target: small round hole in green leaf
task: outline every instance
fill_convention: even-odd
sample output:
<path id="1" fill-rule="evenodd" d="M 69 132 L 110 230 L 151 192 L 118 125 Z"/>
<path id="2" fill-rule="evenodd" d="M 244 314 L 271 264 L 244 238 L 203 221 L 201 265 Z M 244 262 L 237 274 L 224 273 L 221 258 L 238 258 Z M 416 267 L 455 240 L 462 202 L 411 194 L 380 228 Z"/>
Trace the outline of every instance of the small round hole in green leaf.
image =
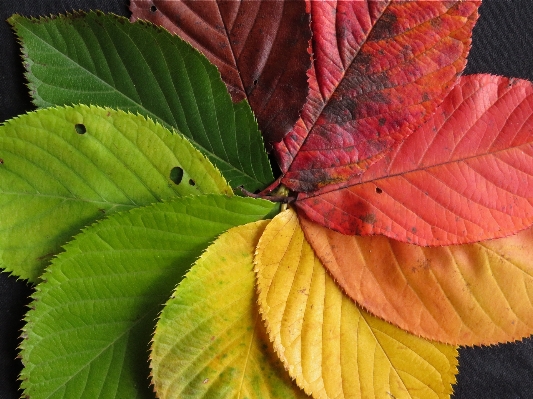
<path id="1" fill-rule="evenodd" d="M 170 174 L 170 178 L 176 185 L 180 184 L 183 178 L 183 169 L 180 167 L 175 167 L 171 170 Z"/>
<path id="2" fill-rule="evenodd" d="M 86 128 L 84 124 L 76 124 L 75 127 L 76 132 L 81 135 L 86 133 Z"/>
<path id="3" fill-rule="evenodd" d="M 195 186 L 196 183 L 195 182 L 193 179 L 189 179 L 189 185 L 194 186 Z"/>

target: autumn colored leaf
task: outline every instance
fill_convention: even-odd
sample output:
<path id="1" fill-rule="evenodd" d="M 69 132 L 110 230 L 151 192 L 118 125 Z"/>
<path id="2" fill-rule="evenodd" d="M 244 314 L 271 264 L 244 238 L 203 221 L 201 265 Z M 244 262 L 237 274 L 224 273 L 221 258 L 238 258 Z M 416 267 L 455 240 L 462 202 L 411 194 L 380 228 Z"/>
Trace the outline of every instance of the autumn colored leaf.
<path id="1" fill-rule="evenodd" d="M 275 148 L 284 176 L 281 183 L 297 192 L 317 193 L 331 185 L 342 187 L 352 183 L 362 171 L 396 143 L 408 136 L 429 117 L 455 83 L 458 75 L 464 68 L 471 41 L 471 32 L 477 18 L 477 11 L 480 1 L 380 1 L 367 0 L 333 2 L 311 1 L 314 64 L 310 73 L 310 93 L 301 118 L 293 130 Z"/>
<path id="2" fill-rule="evenodd" d="M 190 43 L 218 67 L 234 101 L 248 100 L 258 120 L 259 126 L 267 142 L 280 141 L 292 127 L 299 117 L 308 92 L 306 72 L 311 64 L 308 47 L 311 36 L 309 17 L 304 0 L 278 1 L 246 1 L 220 0 L 216 1 L 146 0 L 132 0 L 129 5 L 132 12 L 131 20 L 143 19 L 161 25 Z"/>
<path id="3" fill-rule="evenodd" d="M 421 245 L 446 245 L 471 242 L 507 236 L 529 227 L 533 222 L 533 127 L 531 120 L 533 113 L 533 87 L 529 81 L 486 75 L 464 76 L 427 123 L 402 143 L 393 153 L 377 162 L 359 178 L 361 184 L 317 196 L 303 195 L 297 204 L 298 210 L 310 219 L 346 234 L 383 234 L 392 238 Z"/>
<path id="4" fill-rule="evenodd" d="M 449 398 L 457 371 L 456 347 L 431 342 L 408 333 L 373 316 L 356 306 L 339 288 L 328 274 L 305 239 L 295 212 L 289 209 L 275 217 L 267 227 L 259 242 L 255 260 L 258 283 L 260 309 L 275 350 L 298 385 L 317 399 L 336 398 Z"/>
<path id="5" fill-rule="evenodd" d="M 472 244 L 441 247 L 423 247 L 397 241 L 381 236 L 364 237 L 343 235 L 300 218 L 305 235 L 326 267 L 346 293 L 370 312 L 412 333 L 432 340 L 461 345 L 492 344 L 520 339 L 533 334 L 533 303 L 531 299 L 533 291 L 533 228 L 509 237 Z"/>
<path id="6" fill-rule="evenodd" d="M 37 286 L 23 332 L 21 356 L 24 367 L 21 376 L 24 397 L 39 398 L 121 398 L 152 399 L 154 395 L 148 380 L 148 349 L 156 318 L 175 287 L 193 263 L 216 237 L 230 228 L 269 217 L 276 209 L 275 205 L 266 201 L 234 196 L 212 195 L 196 195 L 138 208 L 127 212 L 117 213 L 87 228 L 65 247 L 65 251 L 55 258 L 43 276 L 43 282 Z"/>
<path id="7" fill-rule="evenodd" d="M 158 398 L 164 399 L 203 398 L 210 397 L 223 398 L 302 399 L 308 397 L 290 379 L 279 360 L 273 352 L 258 312 L 254 287 L 253 256 L 258 240 L 269 221 L 262 221 L 230 229 L 219 237 L 204 253 L 191 269 L 175 291 L 173 297 L 167 302 L 158 322 L 154 335 L 151 354 L 152 379 Z"/>

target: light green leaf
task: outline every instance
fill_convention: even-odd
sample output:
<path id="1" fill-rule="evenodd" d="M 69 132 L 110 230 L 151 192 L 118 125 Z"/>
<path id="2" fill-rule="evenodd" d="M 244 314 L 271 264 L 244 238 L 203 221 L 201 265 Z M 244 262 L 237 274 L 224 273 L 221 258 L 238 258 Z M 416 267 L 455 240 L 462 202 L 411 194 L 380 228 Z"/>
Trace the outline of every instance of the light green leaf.
<path id="1" fill-rule="evenodd" d="M 253 253 L 261 235 L 269 221 L 261 221 L 233 228 L 219 237 L 206 251 L 191 269 L 164 308 L 154 334 L 151 357 L 152 377 L 158 397 L 162 399 L 240 398 L 259 399 L 275 399 L 306 398 L 305 393 L 297 388 L 273 352 L 257 308 L 255 292 L 255 280 L 253 270 Z"/>
<path id="2" fill-rule="evenodd" d="M 250 191 L 263 188 L 274 180 L 257 125 L 248 103 L 233 104 L 217 69 L 202 55 L 182 40 L 162 29 L 144 22 L 129 23 L 127 19 L 113 15 L 92 12 L 87 14 L 80 13 L 54 18 L 29 19 L 16 15 L 9 19 L 23 45 L 23 53 L 31 95 L 38 107 L 79 103 L 93 104 L 124 109 L 154 118 L 169 128 L 175 127 L 193 142 L 221 171 L 234 188 L 242 184 Z"/>
<path id="3" fill-rule="evenodd" d="M 35 282 L 52 257 L 83 227 L 108 214 L 184 195 L 208 193 L 231 194 L 231 189 L 211 163 L 184 138 L 141 116 L 104 108 L 78 106 L 41 110 L 10 120 L 0 127 L 0 266 L 18 276 Z M 178 185 L 171 179 L 171 173 L 180 170 L 183 175 Z"/>
<path id="4" fill-rule="evenodd" d="M 92 226 L 76 237 L 52 263 L 43 276 L 44 282 L 38 285 L 24 331 L 21 355 L 25 367 L 22 373 L 22 386 L 27 396 L 33 399 L 44 398 L 153 398 L 149 385 L 148 350 L 157 315 L 175 287 L 190 266 L 215 237 L 229 228 L 268 217 L 277 209 L 276 205 L 266 201 L 247 198 L 209 195 L 179 198 L 171 202 L 155 204 L 114 215 Z"/>

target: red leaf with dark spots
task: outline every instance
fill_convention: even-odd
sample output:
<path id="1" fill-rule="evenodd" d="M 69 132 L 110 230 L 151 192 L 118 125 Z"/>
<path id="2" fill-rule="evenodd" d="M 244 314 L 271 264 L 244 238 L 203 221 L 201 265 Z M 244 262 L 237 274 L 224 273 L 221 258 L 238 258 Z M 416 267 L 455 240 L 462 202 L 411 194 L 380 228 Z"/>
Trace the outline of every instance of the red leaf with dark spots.
<path id="1" fill-rule="evenodd" d="M 306 72 L 310 67 L 309 42 L 311 35 L 309 19 L 304 0 L 279 1 L 193 0 L 186 1 L 174 0 L 131 0 L 132 21 L 144 19 L 162 26 L 190 43 L 218 67 L 234 101 L 248 100 L 258 120 L 259 126 L 267 142 L 280 141 L 293 126 L 299 117 L 308 92 Z"/>
<path id="2" fill-rule="evenodd" d="M 427 119 L 456 82 L 457 77 L 464 68 L 471 41 L 471 32 L 476 20 L 480 1 L 387 1 L 366 0 L 330 2 L 311 0 L 314 63 L 310 73 L 310 93 L 300 119 L 293 130 L 279 143 L 274 144 L 283 175 L 282 183 L 296 192 L 316 193 L 332 184 L 349 185 L 372 163 L 395 144 L 408 136 Z"/>
<path id="3" fill-rule="evenodd" d="M 474 242 L 511 235 L 533 224 L 533 102 L 533 87 L 529 81 L 486 75 L 463 76 L 429 121 L 388 155 L 377 162 L 358 178 L 359 182 L 353 186 L 317 195 L 300 195 L 295 206 L 309 218 L 340 233 L 364 235 L 382 234 L 395 239 L 422 245 L 445 245 Z"/>

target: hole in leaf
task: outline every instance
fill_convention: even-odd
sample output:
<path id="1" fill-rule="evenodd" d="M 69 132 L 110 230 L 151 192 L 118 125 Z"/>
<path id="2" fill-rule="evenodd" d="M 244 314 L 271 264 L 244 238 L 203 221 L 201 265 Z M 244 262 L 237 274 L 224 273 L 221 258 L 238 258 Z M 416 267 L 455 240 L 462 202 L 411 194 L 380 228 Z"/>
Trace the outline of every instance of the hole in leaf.
<path id="1" fill-rule="evenodd" d="M 84 124 L 76 124 L 75 127 L 76 132 L 79 134 L 85 134 L 86 132 L 86 128 Z"/>
<path id="2" fill-rule="evenodd" d="M 183 176 L 183 169 L 180 167 L 175 167 L 171 170 L 170 175 L 170 179 L 177 185 L 181 183 Z"/>
<path id="3" fill-rule="evenodd" d="M 377 187 L 376 188 L 375 190 L 377 194 L 381 194 L 383 191 L 381 188 Z"/>
<path id="4" fill-rule="evenodd" d="M 253 81 L 254 86 L 256 86 L 258 84 L 258 80 L 257 79 Z"/>
<path id="5" fill-rule="evenodd" d="M 2 159 L 0 159 L 0 165 L 3 165 L 4 164 L 4 160 Z"/>
<path id="6" fill-rule="evenodd" d="M 195 182 L 193 179 L 189 179 L 189 185 L 194 186 L 195 186 L 196 183 Z"/>
<path id="7" fill-rule="evenodd" d="M 157 11 L 157 7 L 154 5 L 153 4 L 150 8 L 150 10 L 153 14 L 154 13 Z"/>

